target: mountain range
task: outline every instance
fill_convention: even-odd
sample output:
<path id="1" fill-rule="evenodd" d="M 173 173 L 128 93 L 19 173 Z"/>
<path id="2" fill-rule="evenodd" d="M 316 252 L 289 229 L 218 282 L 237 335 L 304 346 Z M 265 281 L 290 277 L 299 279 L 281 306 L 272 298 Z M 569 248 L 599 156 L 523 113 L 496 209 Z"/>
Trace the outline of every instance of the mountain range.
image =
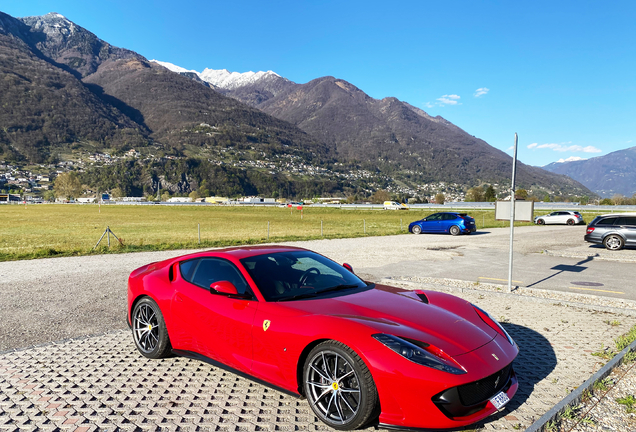
<path id="1" fill-rule="evenodd" d="M 511 160 L 509 156 L 440 117 L 432 117 L 422 110 L 395 98 L 373 99 L 349 82 L 332 77 L 317 78 L 305 84 L 297 84 L 271 71 L 241 74 L 209 69 L 200 73 L 163 62 L 149 61 L 138 53 L 111 45 L 56 12 L 38 17 L 15 18 L 0 12 L 0 158 L 35 163 L 49 161 L 68 149 L 90 152 L 106 149 L 153 148 L 178 157 L 196 157 L 227 164 L 234 160 L 273 160 L 293 156 L 293 165 L 311 166 L 338 176 L 340 194 L 346 190 L 367 194 L 378 188 L 407 191 L 413 195 L 427 191 L 425 186 L 443 182 L 465 188 L 485 183 L 505 185 L 509 183 Z M 538 194 L 569 195 L 590 195 L 588 188 L 569 177 L 519 163 L 517 167 L 517 184 Z M 341 175 L 352 170 L 362 173 L 355 178 L 373 178 L 363 182 Z M 233 158 L 221 159 L 229 150 Z M 195 189 L 197 181 L 185 183 Z M 290 179 L 294 174 L 290 171 L 285 174 Z"/>
<path id="2" fill-rule="evenodd" d="M 618 194 L 630 197 L 636 194 L 636 146 L 613 152 L 606 155 L 582 160 L 555 162 L 542 168 L 555 173 L 566 175 L 580 182 L 602 197 L 611 197 Z"/>

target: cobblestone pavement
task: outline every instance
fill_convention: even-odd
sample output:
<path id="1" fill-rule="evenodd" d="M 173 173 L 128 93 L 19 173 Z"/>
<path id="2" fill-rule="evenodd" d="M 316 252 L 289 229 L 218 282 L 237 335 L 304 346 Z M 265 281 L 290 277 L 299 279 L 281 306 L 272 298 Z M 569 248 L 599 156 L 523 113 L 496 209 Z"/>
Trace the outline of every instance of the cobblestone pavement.
<path id="1" fill-rule="evenodd" d="M 105 430 L 264 431 L 318 431 L 330 429 L 315 418 L 307 403 L 199 361 L 175 357 L 158 361 L 145 359 L 136 351 L 129 331 L 121 330 L 106 334 L 0 353 L 0 431 L 58 430 L 81 431 Z M 486 309 L 503 324 L 520 346 L 521 352 L 514 364 L 521 384 L 518 393 L 502 411 L 474 427 L 478 430 L 523 430 L 601 367 L 599 358 L 591 355 L 636 324 L 636 318 L 563 305 L 559 303 L 540 303 L 522 298 L 512 300 L 495 293 L 464 292 L 460 296 Z"/>

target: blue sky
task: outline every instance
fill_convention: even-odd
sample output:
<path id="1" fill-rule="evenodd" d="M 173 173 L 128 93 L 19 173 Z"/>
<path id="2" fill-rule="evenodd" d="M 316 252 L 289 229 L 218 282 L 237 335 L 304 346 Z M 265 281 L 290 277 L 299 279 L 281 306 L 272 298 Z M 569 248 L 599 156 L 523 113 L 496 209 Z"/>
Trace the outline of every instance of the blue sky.
<path id="1" fill-rule="evenodd" d="M 519 135 L 518 157 L 522 162 L 539 166 L 570 157 L 591 158 L 636 145 L 636 2 L 630 1 L 405 1 L 392 3 L 384 1 L 186 1 L 110 1 L 92 2 L 68 0 L 46 0 L 0 2 L 0 11 L 19 17 L 57 12 L 112 44 L 136 51 L 148 58 L 170 62 L 182 67 L 201 71 L 206 67 L 240 72 L 271 70 L 299 84 L 327 75 L 347 80 L 374 98 L 396 97 L 435 115 L 439 115 L 493 146 L 510 153 L 516 131 Z"/>

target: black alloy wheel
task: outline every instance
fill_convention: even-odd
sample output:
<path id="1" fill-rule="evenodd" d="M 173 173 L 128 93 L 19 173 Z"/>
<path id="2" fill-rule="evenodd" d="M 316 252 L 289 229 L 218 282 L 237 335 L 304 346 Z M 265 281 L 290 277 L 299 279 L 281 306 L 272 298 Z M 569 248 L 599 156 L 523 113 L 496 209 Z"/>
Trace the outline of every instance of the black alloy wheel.
<path id="1" fill-rule="evenodd" d="M 377 390 L 370 372 L 365 364 L 357 354 L 349 347 L 339 342 L 333 341 L 326 341 L 313 348 L 306 360 L 303 373 L 304 381 L 304 391 L 310 406 L 318 418 L 332 428 L 340 430 L 350 430 L 362 427 L 377 416 L 378 398 Z"/>
<path id="2" fill-rule="evenodd" d="M 574 226 L 575 222 L 573 219 L 568 219 L 567 224 L 568 225 L 572 226 L 573 224 Z"/>
<path id="3" fill-rule="evenodd" d="M 135 344 L 139 352 L 146 357 L 154 359 L 164 358 L 171 354 L 171 346 L 166 326 L 160 309 L 154 300 L 148 297 L 144 297 L 135 305 L 132 315 L 132 328 Z"/>
<path id="4" fill-rule="evenodd" d="M 538 219 L 537 222 L 538 225 L 544 225 L 545 223 L 546 222 L 542 219 Z"/>

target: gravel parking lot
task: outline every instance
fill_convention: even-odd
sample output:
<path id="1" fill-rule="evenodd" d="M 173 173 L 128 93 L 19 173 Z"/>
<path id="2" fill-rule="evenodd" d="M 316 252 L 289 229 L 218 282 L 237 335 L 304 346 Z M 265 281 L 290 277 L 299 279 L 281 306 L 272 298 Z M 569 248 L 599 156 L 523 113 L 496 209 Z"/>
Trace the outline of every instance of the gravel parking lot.
<path id="1" fill-rule="evenodd" d="M 304 401 L 300 401 L 196 361 L 176 358 L 156 362 L 146 360 L 136 353 L 124 320 L 127 275 L 134 269 L 149 262 L 179 255 L 185 251 L 47 259 L 32 261 L 0 263 L 0 354 L 0 414 L 0 430 L 66 429 L 71 430 L 276 430 L 324 430 Z M 445 236 L 401 236 L 300 242 L 296 244 L 322 253 L 340 262 L 348 262 L 366 279 L 378 281 L 390 277 L 393 284 L 453 291 L 463 285 L 464 291 L 454 293 L 486 309 L 502 321 L 522 348 L 516 364 L 521 384 L 518 394 L 503 411 L 477 426 L 481 430 L 518 430 L 528 426 L 601 367 L 602 361 L 592 354 L 613 343 L 613 339 L 636 323 L 627 303 L 610 299 L 609 309 L 584 305 L 586 297 L 572 297 L 573 303 L 553 298 L 547 293 L 543 297 L 501 294 L 496 287 L 455 280 L 427 280 L 425 273 L 413 274 L 413 262 L 449 261 L 471 250 L 507 250 L 507 229 L 489 230 L 489 235 L 455 237 Z M 579 227 L 526 227 L 516 233 L 517 253 L 523 255 L 543 252 L 577 254 L 581 257 L 590 252 L 589 246 L 580 244 L 581 236 L 571 230 Z M 629 260 L 635 252 L 627 249 L 619 258 Z"/>

